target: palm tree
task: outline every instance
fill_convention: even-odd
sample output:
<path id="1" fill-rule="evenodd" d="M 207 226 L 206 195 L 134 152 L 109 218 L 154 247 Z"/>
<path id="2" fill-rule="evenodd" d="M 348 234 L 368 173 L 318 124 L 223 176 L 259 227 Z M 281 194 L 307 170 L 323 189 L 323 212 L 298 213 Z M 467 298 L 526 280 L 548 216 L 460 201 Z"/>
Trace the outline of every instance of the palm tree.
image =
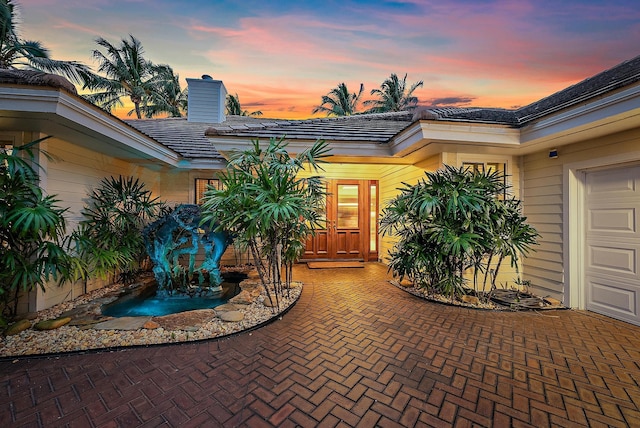
<path id="1" fill-rule="evenodd" d="M 134 105 L 134 109 L 128 112 L 128 116 L 135 112 L 138 119 L 142 118 L 143 105 L 147 113 L 152 111 L 151 106 L 163 99 L 162 90 L 167 80 L 176 78 L 169 66 L 157 66 L 144 58 L 144 50 L 140 41 L 130 34 L 128 39 L 122 39 L 120 46 L 115 46 L 103 38 L 98 38 L 95 43 L 106 49 L 106 54 L 97 49 L 93 51 L 93 56 L 99 63 L 98 71 L 105 76 L 97 76 L 88 88 L 97 92 L 85 96 L 88 100 L 97 104 L 106 110 L 111 111 L 114 107 L 123 105 L 122 97 L 128 96 Z M 170 69 L 172 77 L 167 77 Z"/>
<path id="2" fill-rule="evenodd" d="M 413 96 L 413 92 L 419 87 L 423 86 L 423 80 L 413 84 L 407 91 L 407 73 L 401 81 L 396 74 L 393 73 L 381 84 L 380 89 L 373 89 L 370 95 L 377 95 L 378 99 L 365 101 L 363 104 L 373 106 L 366 112 L 372 113 L 407 111 L 415 109 L 418 104 L 418 98 Z"/>
<path id="3" fill-rule="evenodd" d="M 0 0 L 0 69 L 27 69 L 62 75 L 77 83 L 85 84 L 94 76 L 89 67 L 79 62 L 73 61 L 64 61 L 51 59 L 49 52 L 39 41 L 25 40 L 20 37 L 17 26 L 17 4 L 11 0 Z"/>
<path id="4" fill-rule="evenodd" d="M 261 116 L 263 113 L 260 111 L 255 111 L 250 113 L 246 110 L 242 110 L 238 94 L 237 93 L 234 95 L 229 94 L 226 99 L 226 105 L 225 103 L 226 110 L 227 115 L 249 116 Z"/>
<path id="5" fill-rule="evenodd" d="M 322 96 L 321 104 L 313 109 L 312 113 L 325 112 L 329 116 L 348 116 L 356 113 L 357 107 L 360 97 L 364 90 L 364 86 L 361 82 L 360 88 L 358 93 L 350 93 L 345 83 L 340 83 L 326 95 Z"/>
<path id="6" fill-rule="evenodd" d="M 173 73 L 173 69 L 168 65 L 161 64 L 159 65 L 152 65 L 152 77 L 149 82 L 155 87 L 155 91 L 151 92 L 149 97 L 144 98 L 141 110 L 145 117 L 149 118 L 161 114 L 166 113 L 172 117 L 182 117 L 187 108 L 187 89 L 182 90 L 179 79 L 179 75 Z"/>

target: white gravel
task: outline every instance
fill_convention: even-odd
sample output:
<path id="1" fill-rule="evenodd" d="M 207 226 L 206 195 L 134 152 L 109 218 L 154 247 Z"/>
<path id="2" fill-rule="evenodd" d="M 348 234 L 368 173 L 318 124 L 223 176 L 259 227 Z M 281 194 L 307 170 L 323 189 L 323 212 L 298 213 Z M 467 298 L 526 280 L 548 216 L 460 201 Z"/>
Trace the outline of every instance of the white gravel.
<path id="1" fill-rule="evenodd" d="M 41 331 L 29 329 L 12 336 L 0 336 L 0 357 L 20 356 L 57 353 L 95 349 L 194 341 L 219 337 L 245 330 L 279 316 L 297 300 L 302 290 L 301 284 L 297 282 L 297 286 L 291 289 L 288 298 L 286 291 L 281 303 L 281 309 L 276 312 L 263 304 L 264 296 L 260 296 L 255 303 L 245 306 L 243 320 L 239 322 L 224 322 L 217 318 L 203 325 L 197 331 L 167 330 L 163 328 L 126 331 L 120 330 L 98 330 L 91 328 L 82 328 L 74 326 L 63 326 L 55 330 Z M 33 322 L 54 318 L 78 305 L 100 297 L 109 292 L 118 289 L 122 285 L 117 285 L 96 290 L 71 301 L 60 304 L 38 313 Z"/>

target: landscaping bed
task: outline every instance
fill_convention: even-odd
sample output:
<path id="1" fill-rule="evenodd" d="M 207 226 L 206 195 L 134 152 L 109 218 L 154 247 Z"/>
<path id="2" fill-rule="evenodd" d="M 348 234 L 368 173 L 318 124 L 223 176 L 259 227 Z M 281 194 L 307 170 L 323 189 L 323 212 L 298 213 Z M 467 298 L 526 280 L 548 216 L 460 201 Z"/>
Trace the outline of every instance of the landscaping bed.
<path id="1" fill-rule="evenodd" d="M 396 279 L 388 281 L 393 285 L 411 294 L 429 301 L 450 305 L 479 309 L 502 311 L 509 310 L 547 310 L 568 309 L 559 301 L 549 297 L 540 297 L 524 291 L 519 290 L 499 289 L 493 290 L 492 296 L 476 296 L 471 292 L 458 298 L 453 299 L 449 296 L 435 293 L 430 293 L 424 288 L 416 287 L 411 283 L 407 281 L 397 281 Z"/>
<path id="2" fill-rule="evenodd" d="M 273 309 L 262 286 L 256 287 L 254 281 L 248 283 L 241 297 L 237 300 L 213 309 L 195 310 L 158 317 L 124 317 L 129 319 L 105 317 L 100 314 L 100 306 L 113 300 L 127 288 L 135 287 L 118 284 L 98 289 L 72 300 L 33 314 L 29 318 L 30 327 L 16 334 L 0 337 L 0 357 L 8 357 L 65 353 L 91 350 L 112 349 L 135 346 L 144 346 L 202 340 L 217 338 L 253 329 L 280 317 L 294 305 L 302 292 L 302 283 L 292 282 L 291 286 L 281 298 L 279 310 Z M 41 321 L 67 318 L 71 318 L 70 322 L 52 330 L 38 330 L 31 328 Z M 253 293 L 252 301 L 242 299 Z"/>

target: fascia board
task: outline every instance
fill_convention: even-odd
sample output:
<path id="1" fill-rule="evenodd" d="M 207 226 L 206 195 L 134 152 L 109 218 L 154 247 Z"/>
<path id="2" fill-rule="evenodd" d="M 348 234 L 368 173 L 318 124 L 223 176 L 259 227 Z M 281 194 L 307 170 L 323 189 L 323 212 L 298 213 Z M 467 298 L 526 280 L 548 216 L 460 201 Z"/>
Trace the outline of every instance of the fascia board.
<path id="1" fill-rule="evenodd" d="M 508 149 L 518 148 L 520 141 L 519 130 L 505 125 L 493 125 L 476 123 L 428 120 L 422 120 L 417 122 L 391 142 L 391 149 L 394 156 L 405 156 L 415 151 L 418 145 L 422 148 L 431 144 L 437 144 L 441 147 L 460 144 L 496 147 Z"/>
<path id="2" fill-rule="evenodd" d="M 182 158 L 176 165 L 176 167 L 181 169 L 214 170 L 221 170 L 227 168 L 228 162 L 224 160 L 204 159 L 188 159 Z"/>
<path id="3" fill-rule="evenodd" d="M 179 154 L 147 137 L 124 123 L 110 116 L 93 106 L 61 91 L 46 89 L 30 89 L 22 87 L 0 87 L 0 110 L 28 113 L 54 115 L 59 117 L 59 122 L 66 122 L 66 127 L 82 134 L 103 136 L 125 147 L 128 151 L 137 152 L 171 165 L 177 165 L 181 158 Z"/>
<path id="4" fill-rule="evenodd" d="M 537 120 L 521 129 L 521 144 L 523 153 L 528 153 L 551 145 L 559 146 L 576 142 L 589 138 L 594 138 L 614 132 L 618 132 L 638 126 L 640 115 L 640 84 L 615 93 L 589 101 L 562 112 Z"/>

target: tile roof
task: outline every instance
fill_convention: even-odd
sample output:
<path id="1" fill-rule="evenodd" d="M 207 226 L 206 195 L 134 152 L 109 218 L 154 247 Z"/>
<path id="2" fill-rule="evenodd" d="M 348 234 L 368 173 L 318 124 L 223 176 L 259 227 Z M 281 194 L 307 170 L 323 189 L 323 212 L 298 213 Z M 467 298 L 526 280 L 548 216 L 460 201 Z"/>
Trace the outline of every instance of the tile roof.
<path id="1" fill-rule="evenodd" d="M 186 118 L 163 118 L 161 119 L 126 119 L 124 122 L 163 145 L 173 150 L 185 158 L 195 158 L 219 160 L 223 160 L 223 157 L 208 140 L 205 136 L 205 131 L 211 124 L 188 122 Z"/>
<path id="2" fill-rule="evenodd" d="M 343 117 L 317 118 L 302 120 L 269 119 L 258 117 L 228 116 L 225 122 L 218 124 L 189 122 L 184 118 L 149 119 L 143 120 L 124 120 L 131 126 L 187 158 L 202 158 L 223 159 L 206 136 L 224 136 L 248 138 L 265 138 L 286 136 L 289 140 L 309 140 L 324 139 L 333 141 L 386 143 L 418 119 L 500 124 L 515 127 L 523 126 L 536 119 L 628 85 L 640 81 L 640 56 L 638 56 L 540 100 L 515 110 L 473 107 L 428 108 L 412 112 L 361 114 Z"/>
<path id="3" fill-rule="evenodd" d="M 516 110 L 516 114 L 520 123 L 525 124 L 540 117 L 560 110 L 623 87 L 640 81 L 640 55 L 632 59 L 623 62 L 611 68 L 540 100 Z"/>
<path id="4" fill-rule="evenodd" d="M 222 124 L 188 122 L 186 118 L 136 119 L 123 120 L 130 126 L 177 152 L 185 158 L 201 158 L 224 159 L 209 141 L 206 135 L 229 136 L 251 138 L 265 138 L 286 136 L 287 139 L 301 139 L 308 140 L 325 139 L 335 141 L 351 141 L 386 142 L 412 123 L 413 114 L 409 112 L 362 114 L 346 117 L 320 118 L 300 120 L 267 119 L 258 117 L 240 116 L 228 116 Z"/>
<path id="5" fill-rule="evenodd" d="M 259 138 L 281 137 L 285 135 L 287 139 L 297 139 L 310 140 L 323 139 L 335 141 L 350 141 L 387 142 L 394 136 L 411 124 L 413 115 L 411 112 L 395 112 L 391 113 L 365 114 L 340 117 L 330 117 L 301 120 L 271 120 L 259 119 L 241 124 L 235 124 L 228 121 L 218 125 L 213 125 L 207 129 L 206 134 L 210 136 L 229 136 Z"/>
<path id="6" fill-rule="evenodd" d="M 637 56 L 600 73 L 542 99 L 515 110 L 491 108 L 432 108 L 416 112 L 415 119 L 424 119 L 494 123 L 516 126 L 523 126 L 538 118 L 545 116 L 601 95 L 640 81 L 640 56 Z"/>

